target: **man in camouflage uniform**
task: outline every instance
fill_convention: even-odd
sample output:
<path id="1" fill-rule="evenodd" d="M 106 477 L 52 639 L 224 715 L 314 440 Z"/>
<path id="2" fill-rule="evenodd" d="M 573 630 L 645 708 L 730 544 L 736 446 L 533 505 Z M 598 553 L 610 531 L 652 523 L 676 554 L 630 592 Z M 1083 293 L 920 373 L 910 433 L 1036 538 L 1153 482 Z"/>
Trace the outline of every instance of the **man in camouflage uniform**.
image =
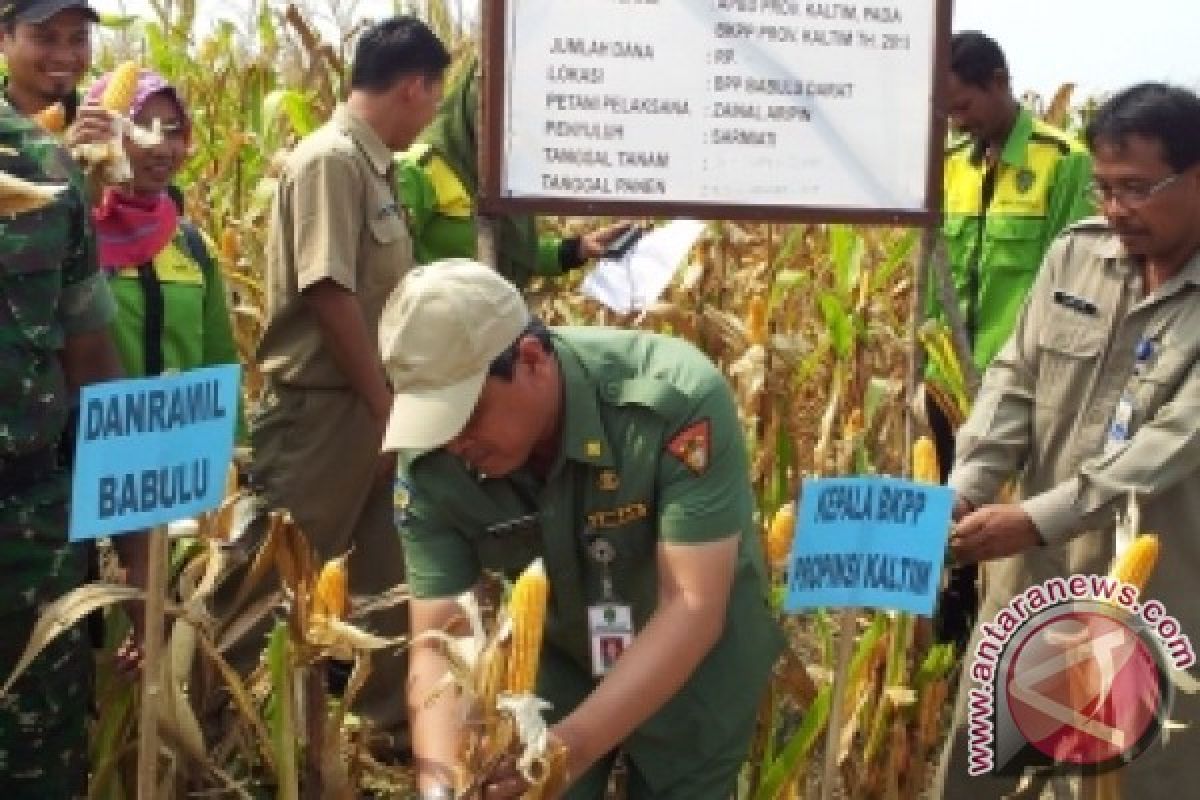
<path id="1" fill-rule="evenodd" d="M 9 675 L 42 607 L 83 582 L 86 566 L 83 549 L 67 541 L 67 508 L 71 475 L 59 465 L 56 450 L 64 431 L 71 395 L 82 385 L 119 376 L 121 369 L 107 331 L 115 307 L 96 265 L 92 233 L 77 170 L 57 144 L 5 101 L 0 100 L 0 171 L 38 184 L 69 184 L 53 202 L 38 210 L 0 219 L 0 676 Z M 0 701 L 0 798 L 70 798 L 84 793 L 87 775 L 86 718 L 89 709 L 91 652 L 78 625 L 51 644 Z M 118 552 L 134 578 L 142 577 L 145 561 L 143 536 L 118 538 Z"/>

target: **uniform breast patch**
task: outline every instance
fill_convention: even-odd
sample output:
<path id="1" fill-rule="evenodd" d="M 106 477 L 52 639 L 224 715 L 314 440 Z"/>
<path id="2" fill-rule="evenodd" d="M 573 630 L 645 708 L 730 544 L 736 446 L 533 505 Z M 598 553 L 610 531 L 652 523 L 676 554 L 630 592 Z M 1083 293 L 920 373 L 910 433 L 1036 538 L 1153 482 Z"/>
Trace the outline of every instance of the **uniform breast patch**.
<path id="1" fill-rule="evenodd" d="M 703 475 L 709 467 L 711 443 L 711 422 L 709 418 L 704 418 L 689 425 L 676 434 L 667 444 L 667 451 L 682 462 L 690 471 L 697 475 Z"/>
<path id="2" fill-rule="evenodd" d="M 587 516 L 588 524 L 596 530 L 618 528 L 648 517 L 649 513 L 649 506 L 643 502 L 635 502 L 610 510 L 599 510 L 590 512 Z"/>

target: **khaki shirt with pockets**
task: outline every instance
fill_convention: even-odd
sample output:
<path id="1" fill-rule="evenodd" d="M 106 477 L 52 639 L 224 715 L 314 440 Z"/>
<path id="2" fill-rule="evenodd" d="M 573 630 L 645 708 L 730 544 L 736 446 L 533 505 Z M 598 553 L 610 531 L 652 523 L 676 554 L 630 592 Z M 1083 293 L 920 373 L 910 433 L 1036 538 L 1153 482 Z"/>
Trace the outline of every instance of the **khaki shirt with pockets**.
<path id="1" fill-rule="evenodd" d="M 550 584 L 546 644 L 583 675 L 591 675 L 586 607 L 604 600 L 604 570 L 589 554 L 588 544 L 599 538 L 611 544 L 615 557 L 609 570 L 614 600 L 632 606 L 634 626 L 640 631 L 657 607 L 658 592 L 657 546 L 663 543 L 686 544 L 741 537 L 724 632 L 681 692 L 641 727 L 628 746 L 639 767 L 656 782 L 665 781 L 687 762 L 649 758 L 651 743 L 674 741 L 698 758 L 713 757 L 745 714 L 752 716 L 782 641 L 769 609 L 761 546 L 752 517 L 753 501 L 744 439 L 731 391 L 715 365 L 684 341 L 654 334 L 598 328 L 554 328 L 552 336 L 565 387 L 561 453 L 544 483 L 525 468 L 502 478 L 481 479 L 445 450 L 407 457 L 402 473 L 410 495 L 401 523 L 410 588 L 417 597 L 449 597 L 470 588 L 486 569 L 513 578 L 535 557 L 543 557 Z"/>
<path id="2" fill-rule="evenodd" d="M 267 246 L 268 322 L 257 354 L 261 370 L 282 384 L 305 388 L 343 388 L 347 384 L 324 342 L 316 320 L 300 293 L 326 278 L 353 292 L 360 304 L 371 343 L 377 340 L 378 324 L 386 298 L 412 264 L 411 243 L 390 174 L 394 155 L 375 132 L 341 105 L 326 124 L 304 139 L 286 159 L 273 204 Z"/>
<path id="3" fill-rule="evenodd" d="M 987 594 L 980 621 L 989 621 L 1012 597 L 1034 583 L 1069 574 L 1106 574 L 1114 554 L 1115 513 L 1124 509 L 1130 491 L 1140 497 L 1142 530 L 1160 534 L 1161 558 L 1143 594 L 1160 599 L 1190 637 L 1200 637 L 1200 607 L 1194 591 L 1200 580 L 1200 293 L 1200 252 L 1152 295 L 1144 296 L 1142 273 L 1103 220 L 1095 218 L 1078 223 L 1052 245 L 1012 337 L 987 372 L 973 412 L 959 433 L 957 462 L 949 483 L 974 504 L 990 503 L 1009 476 L 1018 475 L 1021 501 L 1047 544 L 1043 547 L 986 565 Z M 1144 754 L 1126 769 L 1125 786 L 1145 798 L 1174 794 L 1195 756 L 1173 744 Z M 1105 448 L 1119 398 L 1128 391 L 1134 403 L 1130 436 L 1113 447 Z M 1180 696 L 1174 718 L 1197 727 L 1198 696 Z M 1150 343 L 1150 357 L 1135 374 L 1136 353 L 1142 339 Z"/>

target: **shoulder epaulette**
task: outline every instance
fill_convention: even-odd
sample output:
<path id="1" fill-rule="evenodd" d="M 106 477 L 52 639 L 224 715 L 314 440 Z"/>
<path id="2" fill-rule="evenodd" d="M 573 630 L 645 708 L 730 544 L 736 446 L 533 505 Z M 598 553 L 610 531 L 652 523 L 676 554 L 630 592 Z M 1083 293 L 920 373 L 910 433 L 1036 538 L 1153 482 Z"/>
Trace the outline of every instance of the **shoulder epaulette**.
<path id="1" fill-rule="evenodd" d="M 423 167 L 427 164 L 434 153 L 433 147 L 429 144 L 425 142 L 416 142 L 409 149 L 402 154 L 402 159 Z"/>
<path id="2" fill-rule="evenodd" d="M 1064 233 L 1110 233 L 1111 229 L 1106 219 L 1101 216 L 1092 216 L 1080 220 L 1070 225 L 1065 229 Z"/>
<path id="3" fill-rule="evenodd" d="M 1033 129 L 1030 136 L 1031 141 L 1055 147 L 1061 155 L 1066 155 L 1074 150 L 1081 149 L 1081 145 L 1070 134 L 1039 120 L 1035 120 Z"/>
<path id="4" fill-rule="evenodd" d="M 1037 143 L 1046 144 L 1056 147 L 1059 151 L 1061 155 L 1066 155 L 1071 152 L 1071 146 L 1069 142 L 1061 138 L 1044 133 L 1036 131 L 1031 134 L 1030 140 Z"/>
<path id="5" fill-rule="evenodd" d="M 972 140 L 967 136 L 962 136 L 950 142 L 947 146 L 945 150 L 946 155 L 955 154 L 971 146 Z"/>

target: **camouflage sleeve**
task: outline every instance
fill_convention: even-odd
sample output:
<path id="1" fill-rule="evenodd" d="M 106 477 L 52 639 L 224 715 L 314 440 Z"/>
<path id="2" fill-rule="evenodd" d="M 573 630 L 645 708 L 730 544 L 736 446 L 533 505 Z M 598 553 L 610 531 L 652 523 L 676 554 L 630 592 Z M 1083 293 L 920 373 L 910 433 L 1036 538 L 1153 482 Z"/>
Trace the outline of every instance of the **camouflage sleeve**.
<path id="1" fill-rule="evenodd" d="M 79 185 L 72 181 L 69 205 L 69 242 L 62 266 L 63 286 L 58 313 L 59 320 L 64 332 L 68 336 L 90 332 L 107 327 L 115 317 L 116 307 L 105 276 L 98 268 L 95 238 L 88 207 Z"/>
<path id="2" fill-rule="evenodd" d="M 59 305 L 58 316 L 64 332 L 68 336 L 81 334 L 103 329 L 109 326 L 115 317 L 116 306 L 104 275 L 95 271 L 91 276 L 73 283 L 64 283 Z"/>

